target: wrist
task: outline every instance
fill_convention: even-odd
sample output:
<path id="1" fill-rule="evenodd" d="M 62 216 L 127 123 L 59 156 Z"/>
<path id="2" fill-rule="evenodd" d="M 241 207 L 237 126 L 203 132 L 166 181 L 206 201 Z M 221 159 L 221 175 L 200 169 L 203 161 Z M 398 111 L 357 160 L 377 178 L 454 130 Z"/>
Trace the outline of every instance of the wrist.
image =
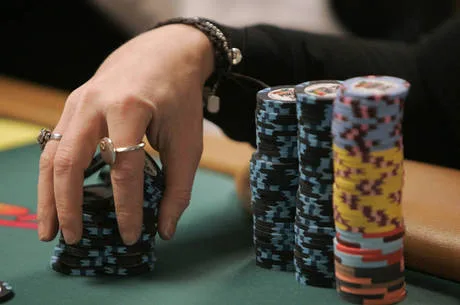
<path id="1" fill-rule="evenodd" d="M 199 30 L 193 27 L 186 25 L 176 25 L 179 26 L 186 27 L 191 36 L 193 35 L 193 37 L 189 37 L 195 40 L 191 47 L 196 51 L 196 55 L 198 59 L 200 70 L 199 68 L 201 79 L 203 86 L 206 81 L 213 73 L 215 69 L 215 63 L 214 48 L 212 44 L 209 40 L 207 36 Z"/>
<path id="2" fill-rule="evenodd" d="M 180 24 L 170 24 L 162 27 L 153 29 L 152 32 L 156 33 L 163 32 L 162 36 L 166 39 L 172 39 L 180 42 L 180 47 L 181 61 L 185 64 L 189 65 L 191 64 L 196 67 L 194 69 L 200 78 L 200 80 L 203 85 L 212 74 L 215 68 L 214 49 L 212 44 L 204 33 L 188 25 Z"/>
<path id="3" fill-rule="evenodd" d="M 202 68 L 201 79 L 205 85 L 203 100 L 205 105 L 215 105 L 207 108 L 209 112 L 219 112 L 219 98 L 216 93 L 219 83 L 225 76 L 230 74 L 233 65 L 239 64 L 242 59 L 241 51 L 237 48 L 232 48 L 231 41 L 227 34 L 215 24 L 209 20 L 199 17 L 187 18 L 177 17 L 157 24 L 156 28 L 171 25 L 178 25 L 192 27 L 196 32 L 200 32 L 199 39 L 201 41 L 200 48 L 197 49 L 202 52 Z M 208 43 L 204 43 L 203 37 L 206 37 Z M 212 50 L 213 56 L 208 52 Z M 209 59 L 213 58 L 212 63 Z"/>

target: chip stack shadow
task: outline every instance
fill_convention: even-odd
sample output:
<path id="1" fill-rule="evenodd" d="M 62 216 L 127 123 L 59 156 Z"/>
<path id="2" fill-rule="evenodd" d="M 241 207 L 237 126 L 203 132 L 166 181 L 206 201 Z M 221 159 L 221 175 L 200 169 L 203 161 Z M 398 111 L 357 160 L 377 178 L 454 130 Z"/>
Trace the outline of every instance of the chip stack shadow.
<path id="1" fill-rule="evenodd" d="M 250 181 L 253 218 L 253 238 L 256 256 L 256 265 L 262 268 L 294 272 L 293 257 L 294 235 L 295 199 L 298 186 L 297 130 L 296 105 L 294 86 L 277 86 L 259 91 L 257 95 L 257 103 L 255 116 L 256 122 L 256 128 L 257 148 L 250 161 Z"/>
<path id="2" fill-rule="evenodd" d="M 109 171 L 105 168 L 98 173 L 104 183 L 85 185 L 83 191 L 83 224 L 82 239 L 77 243 L 72 245 L 66 244 L 61 231 L 58 244 L 56 245 L 50 262 L 51 268 L 57 272 L 69 275 L 84 276 L 110 275 L 123 276 L 138 275 L 148 273 L 154 270 L 156 260 L 155 243 L 159 205 L 164 189 L 164 177 L 162 171 L 151 157 L 145 152 L 144 181 L 143 222 L 141 236 L 135 244 L 127 246 L 123 242 L 118 228 Z"/>
<path id="3" fill-rule="evenodd" d="M 379 76 L 351 78 L 344 82 L 334 104 L 332 128 L 334 161 L 334 196 L 333 200 L 336 234 L 334 241 L 336 288 L 341 298 L 355 304 L 393 304 L 402 301 L 406 297 L 403 249 L 404 225 L 401 202 L 404 175 L 403 164 L 403 145 L 402 124 L 404 105 L 410 86 L 406 81 L 395 77 Z"/>
<path id="4" fill-rule="evenodd" d="M 334 273 L 333 248 L 333 238 L 335 233 L 332 203 L 333 170 L 331 125 L 333 104 L 337 91 L 341 85 L 340 81 L 330 80 L 308 82 L 295 86 L 297 101 L 298 137 L 299 185 L 296 203 L 294 260 L 296 280 L 301 284 L 319 287 L 334 287 L 335 282 Z"/>

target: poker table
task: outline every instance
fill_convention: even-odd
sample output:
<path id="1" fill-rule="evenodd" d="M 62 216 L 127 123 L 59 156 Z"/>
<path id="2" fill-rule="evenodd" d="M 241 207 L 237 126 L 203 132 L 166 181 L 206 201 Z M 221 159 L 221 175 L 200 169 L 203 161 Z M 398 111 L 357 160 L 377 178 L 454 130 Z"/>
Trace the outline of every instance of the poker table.
<path id="1" fill-rule="evenodd" d="M 0 120 L 0 167 L 1 171 L 0 196 L 0 278 L 12 285 L 16 294 L 7 304 L 17 305 L 22 304 L 112 304 L 148 304 L 169 305 L 188 304 L 192 305 L 221 304 L 255 305 L 264 304 L 347 304 L 339 299 L 335 291 L 330 289 L 300 286 L 295 280 L 293 273 L 268 270 L 256 266 L 252 242 L 251 220 L 235 180 L 236 173 L 235 160 L 217 155 L 214 148 L 223 144 L 209 137 L 205 138 L 205 153 L 193 188 L 191 204 L 183 216 L 174 239 L 168 242 L 157 239 L 158 262 L 152 275 L 127 278 L 92 278 L 65 276 L 52 271 L 48 264 L 56 241 L 46 243 L 38 241 L 35 222 L 37 177 L 40 148 L 34 144 L 34 138 L 41 126 L 33 118 L 33 114 L 29 113 L 20 121 L 12 109 L 8 115 L 5 110 Z M 460 304 L 460 283 L 451 277 L 428 274 L 421 262 L 409 265 L 406 274 L 408 297 L 400 304 L 440 305 Z M 250 152 L 248 147 L 230 143 L 238 148 L 241 157 Z M 39 96 L 38 88 L 32 86 L 28 92 Z M 1 96 L 5 93 L 0 80 L 0 108 L 2 107 Z"/>

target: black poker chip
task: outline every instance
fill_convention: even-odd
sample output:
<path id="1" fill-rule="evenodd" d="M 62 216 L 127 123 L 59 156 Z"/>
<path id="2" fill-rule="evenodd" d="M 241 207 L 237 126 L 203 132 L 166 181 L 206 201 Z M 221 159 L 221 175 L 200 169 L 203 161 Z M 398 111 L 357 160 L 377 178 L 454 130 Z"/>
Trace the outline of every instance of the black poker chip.
<path id="1" fill-rule="evenodd" d="M 77 276 L 94 277 L 98 275 L 103 274 L 103 270 L 102 267 L 96 268 L 98 267 L 73 267 L 66 264 L 58 260 L 52 260 L 50 264 L 51 268 L 55 271 L 62 274 L 72 276 Z"/>
<path id="2" fill-rule="evenodd" d="M 130 266 L 108 265 L 104 266 L 104 271 L 103 271 L 105 275 L 120 276 L 134 276 L 144 274 L 150 272 L 154 270 L 154 264 L 151 262 L 147 262 L 149 263 L 145 263 L 138 265 L 134 266 Z"/>
<path id="3" fill-rule="evenodd" d="M 77 276 L 93 276 L 110 275 L 125 276 L 136 275 L 153 271 L 156 262 L 155 241 L 157 230 L 158 212 L 164 189 L 164 177 L 159 167 L 151 157 L 146 153 L 144 171 L 144 189 L 143 220 L 141 234 L 139 240 L 132 245 L 125 245 L 119 231 L 110 179 L 110 172 L 105 166 L 100 170 L 99 177 L 102 182 L 94 184 L 85 185 L 83 189 L 82 222 L 83 220 L 82 238 L 76 243 L 71 245 L 66 243 L 61 232 L 50 262 L 51 269 L 62 274 Z M 86 172 L 95 174 L 97 170 L 91 169 Z M 94 164 L 100 168 L 97 159 Z"/>
<path id="4" fill-rule="evenodd" d="M 298 134 L 299 186 L 296 196 L 296 210 L 295 223 L 296 243 L 294 249 L 297 281 L 302 284 L 323 287 L 333 287 L 335 278 L 334 273 L 333 239 L 334 233 L 334 222 L 332 200 L 332 187 L 334 180 L 331 127 L 332 119 L 332 109 L 337 92 L 341 85 L 339 81 L 314 81 L 300 84 L 296 86 L 297 102 Z"/>
<path id="5" fill-rule="evenodd" d="M 262 268 L 281 271 L 294 271 L 293 258 L 294 234 L 293 228 L 295 213 L 295 197 L 298 187 L 298 166 L 296 100 L 293 87 L 285 86 L 277 87 L 264 89 L 258 92 L 255 115 L 256 125 L 256 142 L 257 148 L 250 161 L 250 186 L 252 197 L 252 207 L 254 231 L 253 237 L 256 259 L 256 265 Z"/>
<path id="6" fill-rule="evenodd" d="M 7 282 L 3 281 L 0 281 L 0 303 L 3 303 L 8 301 L 12 299 L 15 295 L 15 293 L 12 286 Z"/>

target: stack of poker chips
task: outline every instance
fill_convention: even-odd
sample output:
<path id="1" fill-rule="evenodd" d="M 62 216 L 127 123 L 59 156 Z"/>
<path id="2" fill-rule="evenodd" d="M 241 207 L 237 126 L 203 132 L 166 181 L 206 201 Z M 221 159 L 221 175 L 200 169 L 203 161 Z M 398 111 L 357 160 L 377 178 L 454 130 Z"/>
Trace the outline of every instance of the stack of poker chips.
<path id="1" fill-rule="evenodd" d="M 9 283 L 4 281 L 0 281 L 0 303 L 3 303 L 8 301 L 12 299 L 15 295 L 15 294 L 12 287 Z"/>
<path id="2" fill-rule="evenodd" d="M 409 84 L 404 80 L 398 78 L 381 76 L 372 76 L 350 79 L 344 82 L 335 102 L 334 107 L 332 128 L 334 161 L 334 196 L 333 200 L 336 234 L 334 240 L 336 289 L 343 299 L 355 304 L 392 304 L 402 301 L 406 295 L 404 272 L 403 241 L 404 233 L 404 225 L 401 202 L 404 175 L 403 166 L 403 151 L 401 125 L 403 117 L 404 102 L 409 90 Z"/>
<path id="3" fill-rule="evenodd" d="M 256 255 L 256 265 L 262 268 L 293 272 L 294 268 L 293 261 L 295 200 L 298 182 L 297 135 L 296 102 L 294 87 L 277 86 L 259 91 L 257 95 L 256 123 L 257 148 L 250 161 L 250 181 L 253 217 L 253 237 Z"/>
<path id="4" fill-rule="evenodd" d="M 144 182 L 143 222 L 141 236 L 135 244 L 127 246 L 123 242 L 118 227 L 109 172 L 102 170 L 99 176 L 106 182 L 99 184 L 86 185 L 84 189 L 83 204 L 83 225 L 82 238 L 78 243 L 70 245 L 65 242 L 61 232 L 58 244 L 54 249 L 50 264 L 52 269 L 60 273 L 69 275 L 86 276 L 109 275 L 124 276 L 144 274 L 153 271 L 156 262 L 155 247 L 155 239 L 157 231 L 157 224 L 159 205 L 164 189 L 164 178 L 160 169 L 153 159 L 145 153 Z"/>
<path id="5" fill-rule="evenodd" d="M 334 274 L 333 247 L 333 239 L 335 232 L 332 203 L 333 171 L 331 126 L 333 103 L 341 83 L 337 81 L 316 81 L 300 84 L 295 87 L 297 100 L 299 173 L 300 175 L 296 206 L 295 231 L 295 241 L 294 258 L 296 279 L 300 284 L 323 287 L 333 287 L 335 283 Z"/>

